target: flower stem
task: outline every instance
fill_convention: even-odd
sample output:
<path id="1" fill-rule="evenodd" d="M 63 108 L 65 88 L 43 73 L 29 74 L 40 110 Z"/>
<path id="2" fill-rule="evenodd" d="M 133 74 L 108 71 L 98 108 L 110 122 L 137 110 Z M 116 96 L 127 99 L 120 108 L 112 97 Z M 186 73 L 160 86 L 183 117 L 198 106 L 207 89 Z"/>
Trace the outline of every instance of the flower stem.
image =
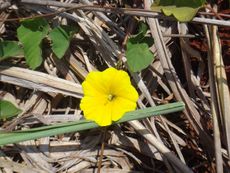
<path id="1" fill-rule="evenodd" d="M 106 127 L 102 129 L 102 134 L 103 132 L 102 137 L 102 141 L 100 155 L 98 163 L 98 169 L 97 173 L 100 173 L 101 172 L 101 168 L 102 162 L 104 151 L 105 142 L 106 134 L 107 130 Z"/>

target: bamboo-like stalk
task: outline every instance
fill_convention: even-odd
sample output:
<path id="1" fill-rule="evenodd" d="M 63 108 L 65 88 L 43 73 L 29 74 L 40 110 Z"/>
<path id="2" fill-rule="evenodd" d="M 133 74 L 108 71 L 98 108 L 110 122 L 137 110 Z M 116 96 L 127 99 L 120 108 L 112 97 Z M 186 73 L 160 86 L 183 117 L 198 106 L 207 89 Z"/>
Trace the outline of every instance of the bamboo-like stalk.
<path id="1" fill-rule="evenodd" d="M 215 67 L 215 81 L 216 79 L 218 97 L 219 105 L 218 103 L 219 109 L 220 114 L 219 112 L 218 122 L 213 122 L 218 124 L 220 127 L 218 132 L 216 134 L 217 145 L 219 145 L 219 151 L 217 151 L 218 160 L 217 167 L 217 172 L 220 173 L 224 172 L 223 169 L 223 162 L 221 148 L 222 150 L 221 141 L 221 132 L 223 135 L 222 139 L 226 138 L 224 139 L 226 140 L 222 140 L 225 145 L 227 150 L 228 156 L 229 158 L 230 148 L 230 118 L 229 114 L 230 110 L 229 104 L 230 106 L 229 90 L 228 88 L 226 75 L 225 71 L 222 57 L 221 52 L 221 45 L 220 41 L 218 37 L 218 30 L 217 26 L 212 26 L 212 43 L 213 51 L 212 56 L 213 54 L 213 60 L 215 64 L 214 69 Z M 221 127 L 222 129 L 221 131 L 220 129 Z"/>
<path id="2" fill-rule="evenodd" d="M 230 113 L 229 115 L 230 109 L 230 102 L 229 91 L 227 83 L 227 79 L 223 61 L 221 50 L 221 45 L 220 41 L 218 37 L 218 30 L 217 26 L 213 26 L 212 34 L 213 36 L 213 56 L 215 60 L 214 60 L 216 64 L 216 77 L 218 93 L 220 104 L 220 108 L 222 115 L 220 123 L 221 123 L 222 131 L 223 132 L 226 139 L 226 146 L 229 159 L 230 157 Z"/>
<path id="3" fill-rule="evenodd" d="M 61 123 L 53 125 L 46 126 L 24 130 L 12 132 L 0 132 L 0 145 L 4 145 L 29 140 L 36 139 L 48 136 L 56 135 L 66 133 L 81 131 L 99 127 L 95 122 L 87 120 L 81 120 L 72 122 L 65 123 Z M 174 112 L 181 111 L 184 109 L 184 104 L 181 102 L 174 102 L 176 103 L 172 103 L 153 107 L 143 109 L 135 110 L 137 111 L 128 112 L 119 120 L 113 123 L 116 124 L 134 120 L 146 118 L 151 116 L 165 114 Z"/>
<path id="4" fill-rule="evenodd" d="M 216 65 L 214 59 L 215 53 L 213 47 L 213 42 L 210 41 L 213 40 L 214 34 L 216 29 L 214 28 L 212 29 L 212 33 L 209 33 L 209 31 L 207 25 L 204 25 L 205 33 L 208 41 L 209 51 L 208 55 L 209 55 L 208 59 L 208 63 L 209 77 L 210 82 L 211 102 L 211 109 L 213 121 L 214 135 L 215 155 L 216 169 L 217 173 L 223 173 L 223 163 L 221 149 L 220 132 L 219 130 L 218 117 L 220 117 L 219 103 L 218 98 L 218 91 L 216 88 L 216 78 L 215 80 L 216 68 L 215 70 Z"/>

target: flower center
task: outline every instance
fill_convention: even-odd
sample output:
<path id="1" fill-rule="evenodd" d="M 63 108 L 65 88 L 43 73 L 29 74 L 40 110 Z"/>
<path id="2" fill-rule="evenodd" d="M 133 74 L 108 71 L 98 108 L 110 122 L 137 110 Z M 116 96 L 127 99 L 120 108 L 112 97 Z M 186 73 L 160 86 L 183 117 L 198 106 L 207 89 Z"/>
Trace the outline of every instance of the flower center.
<path id="1" fill-rule="evenodd" d="M 116 97 L 114 95 L 110 94 L 109 94 L 107 98 L 110 102 L 111 101 Z"/>

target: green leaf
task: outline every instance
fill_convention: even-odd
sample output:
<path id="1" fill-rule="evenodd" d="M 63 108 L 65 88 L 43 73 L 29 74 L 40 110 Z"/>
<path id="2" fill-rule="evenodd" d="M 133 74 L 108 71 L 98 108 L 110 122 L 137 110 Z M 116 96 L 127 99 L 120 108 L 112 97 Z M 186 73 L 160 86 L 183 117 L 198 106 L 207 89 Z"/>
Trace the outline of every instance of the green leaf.
<path id="1" fill-rule="evenodd" d="M 173 15 L 178 21 L 185 22 L 191 21 L 201 7 L 204 5 L 205 1 L 206 0 L 157 0 L 152 4 L 151 9 L 154 11 L 162 12 L 167 16 Z"/>
<path id="2" fill-rule="evenodd" d="M 41 43 L 43 39 L 47 34 L 49 29 L 49 25 L 47 21 L 45 19 L 39 18 L 35 18 L 37 19 L 31 19 L 22 21 L 21 26 L 17 29 L 17 33 L 19 41 L 22 43 L 24 50 L 25 58 L 27 63 L 31 69 L 34 69 L 41 65 L 42 61 L 42 56 Z"/>
<path id="3" fill-rule="evenodd" d="M 10 102 L 5 100 L 0 100 L 0 119 L 5 119 L 15 116 L 20 113 L 21 113 L 21 110 L 14 105 Z"/>
<path id="4" fill-rule="evenodd" d="M 59 26 L 55 28 L 51 31 L 49 35 L 52 41 L 52 49 L 56 56 L 60 59 L 64 56 L 65 53 L 69 46 L 70 42 L 71 39 L 73 34 L 76 30 L 72 27 L 62 25 L 64 26 Z"/>
<path id="5" fill-rule="evenodd" d="M 148 28 L 147 24 L 142 21 L 138 23 L 138 34 L 135 35 L 130 38 L 129 37 L 129 41 L 133 44 L 139 43 L 144 39 L 147 32 Z"/>
<path id="6" fill-rule="evenodd" d="M 132 37 L 128 39 L 126 53 L 127 63 L 131 71 L 136 72 L 140 71 L 145 68 L 153 61 L 154 57 L 149 48 L 154 42 L 153 38 L 145 36 L 147 32 L 148 28 L 148 27 L 143 21 L 139 22 L 138 34 L 133 36 Z"/>
<path id="7" fill-rule="evenodd" d="M 17 41 L 0 41 L 0 60 L 5 59 L 11 57 L 13 57 L 23 55 L 23 50 L 19 45 Z"/>
<path id="8" fill-rule="evenodd" d="M 23 141 L 41 138 L 43 137 L 61 134 L 66 133 L 81 131 L 99 127 L 97 124 L 91 121 L 87 120 L 80 120 L 75 122 L 63 123 L 41 127 L 31 129 L 12 132 L 1 132 L 0 135 L 0 146 L 3 145 L 9 144 L 16 143 Z M 141 119 L 156 115 L 161 115 L 174 112 L 181 111 L 184 109 L 184 103 L 182 102 L 175 102 L 177 103 L 173 103 L 152 107 L 138 110 L 130 112 L 128 112 L 119 120 L 113 123 L 116 124 L 126 122 L 128 121 Z"/>
<path id="9" fill-rule="evenodd" d="M 133 36 L 132 37 L 128 39 L 127 44 L 126 56 L 128 65 L 131 71 L 136 72 L 140 71 L 146 68 L 152 62 L 154 57 L 152 53 L 149 49 L 153 44 L 154 42 L 153 38 L 145 36 L 148 30 L 148 27 L 145 23 L 141 21 L 138 25 L 139 26 L 138 30 L 138 34 Z"/>
<path id="10" fill-rule="evenodd" d="M 150 50 L 149 51 L 149 47 L 147 43 L 132 44 L 132 43 L 128 41 L 127 45 L 127 49 L 126 53 L 127 63 L 131 71 L 136 72 L 141 71 L 141 70 L 146 68 L 152 62 L 154 58 L 154 56 Z"/>
<path id="11" fill-rule="evenodd" d="M 144 36 L 147 32 L 148 28 L 148 26 L 145 22 L 141 21 L 140 21 L 138 25 L 139 25 L 138 32 L 143 34 Z"/>
<path id="12" fill-rule="evenodd" d="M 150 48 L 154 43 L 154 39 L 151 37 L 140 37 L 139 33 L 137 36 L 132 37 L 128 39 L 127 45 L 130 44 L 135 44 L 146 43 Z"/>

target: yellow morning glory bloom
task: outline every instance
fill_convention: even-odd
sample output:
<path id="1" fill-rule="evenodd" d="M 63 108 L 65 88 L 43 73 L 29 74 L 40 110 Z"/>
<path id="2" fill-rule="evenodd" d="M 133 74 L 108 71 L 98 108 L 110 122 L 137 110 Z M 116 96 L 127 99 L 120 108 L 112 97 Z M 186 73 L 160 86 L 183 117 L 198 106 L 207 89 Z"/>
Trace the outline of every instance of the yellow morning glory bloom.
<path id="1" fill-rule="evenodd" d="M 84 95 L 81 101 L 80 106 L 81 110 L 83 110 L 84 115 L 86 119 L 95 121 L 98 125 L 103 126 L 111 125 L 112 121 L 116 121 L 120 119 L 126 112 L 136 109 L 136 102 L 138 99 L 138 94 L 134 87 L 131 84 L 129 75 L 124 71 L 113 68 L 109 68 L 102 72 L 95 71 L 91 72 L 87 75 L 85 80 L 82 84 Z"/>

